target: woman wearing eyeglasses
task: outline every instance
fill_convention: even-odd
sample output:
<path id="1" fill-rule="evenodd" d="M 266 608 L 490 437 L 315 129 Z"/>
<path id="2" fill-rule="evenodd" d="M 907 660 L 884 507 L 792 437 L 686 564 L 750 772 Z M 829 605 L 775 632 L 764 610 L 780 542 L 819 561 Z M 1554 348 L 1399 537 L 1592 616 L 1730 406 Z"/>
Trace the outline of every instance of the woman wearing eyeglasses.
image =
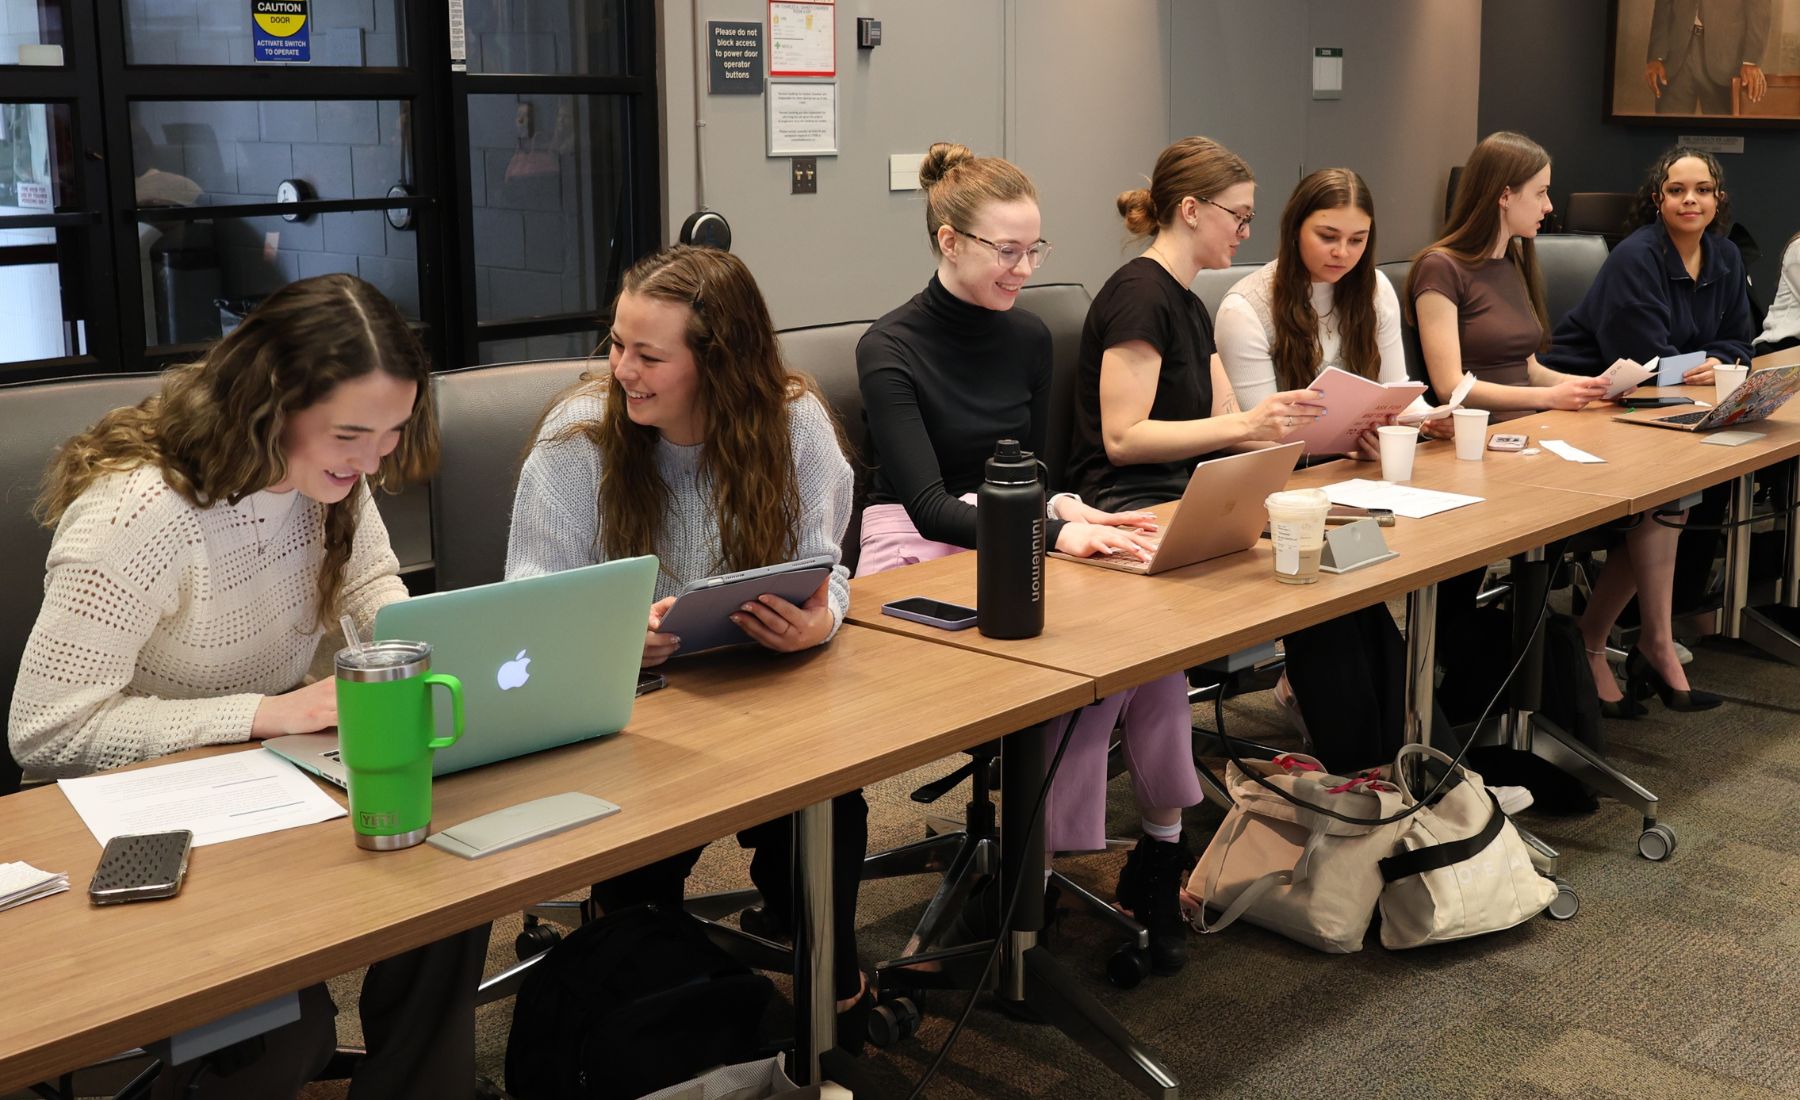
<path id="1" fill-rule="evenodd" d="M 939 264 L 925 290 L 872 325 L 857 347 L 857 362 L 869 430 L 870 504 L 864 514 L 859 573 L 868 574 L 976 547 L 975 493 L 997 439 L 1016 438 L 1036 454 L 1044 452 L 1052 374 L 1051 336 L 1041 319 L 1014 307 L 1020 290 L 1047 254 L 1035 188 L 1020 170 L 1001 158 L 976 156 L 963 145 L 934 144 L 921 166 L 928 233 Z M 1177 894 L 1193 859 L 1181 837 L 1181 810 L 1203 798 L 1191 757 L 1191 722 L 1185 678 L 1177 673 L 1110 697 L 1081 711 L 1046 802 L 1045 834 L 1048 851 L 1104 848 L 1108 750 L 1113 730 L 1123 715 L 1124 746 L 1146 835 L 1132 852 L 1119 880 L 1118 903 L 1150 928 L 1152 969 L 1170 975 L 1185 963 L 1186 947 Z M 1059 551 L 1084 556 L 1118 550 L 1149 558 L 1144 541 L 1156 528 L 1150 515 L 1104 513 L 1068 493 L 1050 501 L 1047 537 Z M 1054 723 L 1047 734 L 1052 749 L 1060 743 L 1066 724 Z"/>
<path id="2" fill-rule="evenodd" d="M 1243 159 L 1207 137 L 1189 137 L 1172 144 L 1159 155 L 1149 186 L 1121 193 L 1116 204 L 1133 238 L 1151 238 L 1143 253 L 1116 270 L 1093 299 L 1083 332 L 1076 384 L 1070 480 L 1083 497 L 1110 509 L 1135 509 L 1180 498 L 1200 457 L 1249 444 L 1276 442 L 1322 413 L 1315 390 L 1291 390 L 1271 394 L 1246 411 L 1238 410 L 1222 366 L 1216 363 L 1212 320 L 1189 287 L 1202 268 L 1228 268 L 1254 217 L 1254 177 Z"/>

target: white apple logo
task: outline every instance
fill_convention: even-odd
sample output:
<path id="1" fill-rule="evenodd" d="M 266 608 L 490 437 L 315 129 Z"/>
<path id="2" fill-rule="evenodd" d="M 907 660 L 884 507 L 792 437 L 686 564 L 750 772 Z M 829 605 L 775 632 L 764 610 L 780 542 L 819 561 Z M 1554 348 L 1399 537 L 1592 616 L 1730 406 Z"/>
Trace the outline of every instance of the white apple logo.
<path id="1" fill-rule="evenodd" d="M 503 691 L 522 686 L 528 681 L 530 675 L 527 668 L 531 659 L 526 656 L 526 649 L 521 649 L 514 659 L 503 664 L 498 670 L 497 679 L 498 685 Z"/>

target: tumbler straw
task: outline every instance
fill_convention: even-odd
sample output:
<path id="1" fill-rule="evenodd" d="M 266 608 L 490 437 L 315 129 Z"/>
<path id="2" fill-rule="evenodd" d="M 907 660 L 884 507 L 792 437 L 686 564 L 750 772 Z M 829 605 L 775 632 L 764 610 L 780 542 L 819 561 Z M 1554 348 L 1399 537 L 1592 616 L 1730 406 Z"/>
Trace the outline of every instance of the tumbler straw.
<path id="1" fill-rule="evenodd" d="M 360 655 L 364 647 L 364 643 L 360 638 L 351 614 L 346 613 L 340 616 L 340 623 L 346 643 L 353 653 Z"/>

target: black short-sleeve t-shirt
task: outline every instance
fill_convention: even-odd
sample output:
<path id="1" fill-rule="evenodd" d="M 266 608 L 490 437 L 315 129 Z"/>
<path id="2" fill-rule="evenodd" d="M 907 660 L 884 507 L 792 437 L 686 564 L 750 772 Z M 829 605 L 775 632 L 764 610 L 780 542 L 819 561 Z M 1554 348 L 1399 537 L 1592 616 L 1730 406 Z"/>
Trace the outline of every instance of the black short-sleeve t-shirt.
<path id="1" fill-rule="evenodd" d="M 1091 304 L 1083 329 L 1076 378 L 1069 481 L 1084 500 L 1104 509 L 1180 498 L 1200 456 L 1171 462 L 1116 466 L 1107 457 L 1102 436 L 1099 388 L 1102 355 L 1108 349 L 1137 339 L 1148 343 L 1162 357 L 1151 419 L 1173 421 L 1202 419 L 1212 414 L 1211 357 L 1215 349 L 1212 322 L 1200 300 L 1151 257 L 1138 257 L 1126 263 L 1109 278 Z"/>

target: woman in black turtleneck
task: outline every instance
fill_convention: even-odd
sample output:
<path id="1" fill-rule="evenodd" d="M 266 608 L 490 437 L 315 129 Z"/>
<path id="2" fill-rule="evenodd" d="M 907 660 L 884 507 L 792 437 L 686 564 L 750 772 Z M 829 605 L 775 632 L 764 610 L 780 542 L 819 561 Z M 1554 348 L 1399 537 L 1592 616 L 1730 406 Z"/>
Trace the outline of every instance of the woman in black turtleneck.
<path id="1" fill-rule="evenodd" d="M 865 574 L 974 548 L 977 510 L 972 502 L 997 439 L 1012 438 L 1041 454 L 1047 429 L 1052 357 L 1049 332 L 1038 318 L 1013 308 L 1020 289 L 1050 249 L 1042 237 L 1036 191 L 1021 171 L 1000 158 L 976 157 L 964 146 L 939 143 L 926 157 L 919 176 L 926 192 L 928 229 L 940 262 L 925 291 L 874 324 L 859 344 L 857 355 L 874 474 L 863 526 L 859 572 Z M 1181 810 L 1202 800 L 1191 754 L 1191 721 L 1185 676 L 1174 674 L 1112 696 L 1081 711 L 1045 805 L 1045 839 L 1049 851 L 1103 848 L 1108 748 L 1120 719 L 1145 833 L 1119 876 L 1118 902 L 1150 928 L 1152 967 L 1173 974 L 1185 961 L 1186 947 L 1177 894 L 1194 859 L 1181 837 Z M 1155 530 L 1154 518 L 1144 513 L 1112 514 L 1090 507 L 1072 494 L 1059 494 L 1049 502 L 1051 544 L 1074 556 L 1125 550 L 1148 559 L 1145 541 Z M 1047 732 L 1052 746 L 1061 741 L 1065 724 L 1055 722 Z"/>

